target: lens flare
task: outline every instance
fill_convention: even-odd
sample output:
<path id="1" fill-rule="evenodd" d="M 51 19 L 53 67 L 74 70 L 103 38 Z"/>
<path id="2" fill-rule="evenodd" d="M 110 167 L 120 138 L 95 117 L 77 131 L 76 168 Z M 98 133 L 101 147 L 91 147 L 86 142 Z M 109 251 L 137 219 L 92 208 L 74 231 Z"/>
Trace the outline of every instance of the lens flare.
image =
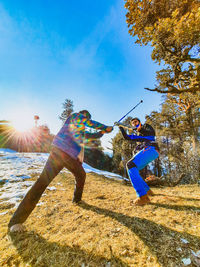
<path id="1" fill-rule="evenodd" d="M 33 127 L 34 125 L 33 119 L 29 116 L 27 116 L 26 111 L 24 115 L 16 116 L 18 115 L 16 113 L 15 116 L 14 120 L 9 122 L 10 123 L 5 123 L 1 125 L 0 138 L 0 147 L 9 147 L 20 152 L 28 152 L 32 151 L 39 150 L 41 146 L 41 138 L 40 129 L 37 127 Z"/>
<path id="2" fill-rule="evenodd" d="M 32 128 L 33 127 L 33 123 L 31 120 L 31 122 L 27 120 L 21 119 L 17 119 L 19 120 L 16 120 L 12 122 L 12 126 L 14 127 L 17 132 L 26 132 Z"/>

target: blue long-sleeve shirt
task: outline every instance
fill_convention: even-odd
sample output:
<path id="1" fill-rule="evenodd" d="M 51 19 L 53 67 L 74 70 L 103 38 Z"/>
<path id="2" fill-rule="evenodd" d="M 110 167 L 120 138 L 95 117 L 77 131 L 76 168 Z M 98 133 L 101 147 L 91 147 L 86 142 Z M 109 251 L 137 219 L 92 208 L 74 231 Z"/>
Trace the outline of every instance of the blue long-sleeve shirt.
<path id="1" fill-rule="evenodd" d="M 155 140 L 155 131 L 152 126 L 148 124 L 143 124 L 140 130 L 140 131 L 137 132 L 137 135 L 132 134 L 130 135 L 127 134 L 123 127 L 119 127 L 120 130 L 123 136 L 126 140 L 130 140 L 132 141 L 139 142 L 142 144 L 140 144 L 136 147 L 135 151 L 141 150 L 146 146 L 154 146 L 158 151 L 159 149 L 157 142 Z"/>
<path id="2" fill-rule="evenodd" d="M 68 117 L 63 126 L 55 137 L 52 144 L 60 149 L 69 155 L 74 158 L 77 158 L 81 150 L 81 146 L 80 146 L 84 139 L 90 139 L 99 138 L 103 136 L 103 134 L 99 133 L 92 133 L 85 131 L 85 127 L 88 127 L 93 128 L 99 130 L 106 130 L 107 126 L 96 121 L 89 119 L 88 119 L 83 115 L 79 113 L 73 113 L 72 115 Z"/>

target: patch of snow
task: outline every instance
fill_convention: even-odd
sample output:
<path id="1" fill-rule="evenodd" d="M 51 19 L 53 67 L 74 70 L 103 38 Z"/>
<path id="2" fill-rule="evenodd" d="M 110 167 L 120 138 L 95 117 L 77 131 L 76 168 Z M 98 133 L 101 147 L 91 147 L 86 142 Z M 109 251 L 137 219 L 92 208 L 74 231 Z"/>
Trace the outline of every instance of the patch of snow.
<path id="1" fill-rule="evenodd" d="M 191 249 L 192 254 L 196 257 L 200 258 L 200 250 L 196 252 L 195 252 L 192 250 Z"/>
<path id="2" fill-rule="evenodd" d="M 189 242 L 189 241 L 183 238 L 181 238 L 181 240 L 184 244 L 188 244 Z"/>
<path id="3" fill-rule="evenodd" d="M 1 188 L 0 197 L 0 203 L 9 203 L 14 204 L 15 208 L 28 191 L 32 185 L 33 185 L 34 181 L 28 181 L 31 177 L 31 173 L 35 173 L 39 175 L 42 171 L 50 153 L 20 153 L 10 149 L 4 148 L 0 148 L 0 190 Z M 85 163 L 83 163 L 83 167 L 86 173 L 92 172 L 97 174 L 102 175 L 110 179 L 124 179 L 120 175 L 109 172 L 96 169 L 92 167 Z M 57 190 L 54 186 L 46 188 L 49 190 Z M 65 168 L 60 172 L 67 173 L 71 173 Z M 57 184 L 62 186 L 61 182 Z M 64 191 L 66 189 L 59 189 Z"/>
<path id="4" fill-rule="evenodd" d="M 8 148 L 1 148 L 0 150 L 0 154 L 11 153 L 15 153 L 17 152 Z"/>
<path id="5" fill-rule="evenodd" d="M 50 187 L 47 187 L 48 190 L 53 191 L 58 189 L 54 186 Z"/>
<path id="6" fill-rule="evenodd" d="M 30 188 L 34 182 L 32 181 L 26 181 L 24 182 L 8 184 L 4 186 L 3 187 L 3 191 L 1 187 L 2 195 L 1 193 L 0 198 L 1 202 L 10 203 L 15 205 L 15 208 L 19 202 L 23 198 Z"/>
<path id="7" fill-rule="evenodd" d="M 184 264 L 186 266 L 191 264 L 191 259 L 189 258 L 183 258 L 182 261 Z"/>
<path id="8" fill-rule="evenodd" d="M 4 215 L 8 213 L 8 211 L 4 211 L 6 212 L 1 212 L 0 215 Z"/>
<path id="9" fill-rule="evenodd" d="M 94 168 L 89 165 L 85 163 L 83 163 L 83 167 L 86 173 L 88 173 L 92 172 L 97 173 L 97 174 L 102 175 L 108 178 L 116 178 L 121 180 L 122 178 L 123 180 L 123 177 L 117 174 L 106 171 L 99 170 L 95 168 Z"/>
<path id="10" fill-rule="evenodd" d="M 45 204 L 45 202 L 42 202 L 42 201 L 36 204 L 38 205 L 35 206 L 41 206 Z"/>

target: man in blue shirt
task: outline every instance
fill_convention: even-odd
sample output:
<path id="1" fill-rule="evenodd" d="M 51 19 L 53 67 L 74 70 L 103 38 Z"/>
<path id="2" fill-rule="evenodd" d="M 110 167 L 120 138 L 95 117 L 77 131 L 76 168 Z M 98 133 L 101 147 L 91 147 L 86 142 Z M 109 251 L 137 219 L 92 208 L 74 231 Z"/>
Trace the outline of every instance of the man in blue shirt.
<path id="1" fill-rule="evenodd" d="M 86 110 L 82 110 L 82 111 L 75 113 L 68 117 L 63 126 L 55 137 L 52 144 L 52 148 L 49 157 L 43 170 L 40 176 L 28 192 L 22 201 L 13 215 L 8 225 L 11 232 L 20 232 L 24 230 L 22 223 L 24 223 L 38 202 L 42 194 L 50 183 L 61 170 L 65 167 L 75 176 L 75 187 L 74 191 L 73 202 L 77 203 L 81 201 L 84 186 L 85 182 L 86 174 L 82 166 L 83 156 L 83 150 L 84 142 L 90 139 L 94 139 L 102 137 L 104 133 L 108 133 L 113 130 L 113 126 L 107 126 L 98 122 L 91 120 L 91 114 Z M 93 128 L 100 131 L 96 133 L 91 133 L 86 131 L 85 127 Z"/>
<path id="2" fill-rule="evenodd" d="M 136 205 L 144 205 L 151 201 L 148 196 L 153 194 L 149 187 L 139 174 L 139 171 L 143 169 L 146 166 L 152 161 L 156 159 L 159 155 L 159 148 L 157 143 L 155 140 L 155 132 L 152 126 L 148 124 L 142 125 L 139 118 L 133 118 L 130 122 L 132 127 L 137 129 L 137 135 L 131 134 L 133 135 L 128 135 L 124 129 L 121 125 L 117 123 L 114 125 L 118 125 L 121 132 L 124 138 L 131 141 L 139 142 L 135 150 L 135 155 L 127 163 L 127 171 L 132 184 L 138 196 L 134 203 Z"/>

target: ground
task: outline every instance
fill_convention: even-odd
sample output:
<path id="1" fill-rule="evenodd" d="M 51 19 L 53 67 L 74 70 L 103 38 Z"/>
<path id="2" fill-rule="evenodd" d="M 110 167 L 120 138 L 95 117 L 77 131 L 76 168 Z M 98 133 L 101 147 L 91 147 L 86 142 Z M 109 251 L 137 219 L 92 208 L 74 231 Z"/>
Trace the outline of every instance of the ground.
<path id="1" fill-rule="evenodd" d="M 143 207 L 133 207 L 133 201 L 136 197 L 133 187 L 124 185 L 119 181 L 111 180 L 97 174 L 88 173 L 83 198 L 84 202 L 79 206 L 72 203 L 74 180 L 71 174 L 61 173 L 52 181 L 51 186 L 56 186 L 57 190 L 46 190 L 40 201 L 40 205 L 37 206 L 28 219 L 25 224 L 27 231 L 22 234 L 7 234 L 7 224 L 14 211 L 11 205 L 0 204 L 0 266 L 67 266 L 78 266 L 82 267 L 91 266 L 143 266 L 157 267 L 162 266 L 200 266 L 198 255 L 200 248 L 200 186 L 194 185 L 188 185 L 172 187 L 152 188 L 156 195 L 151 198 L 151 203 Z M 32 174 L 32 180 L 36 179 L 37 175 Z M 7 214 L 3 213 L 9 210 Z"/>

